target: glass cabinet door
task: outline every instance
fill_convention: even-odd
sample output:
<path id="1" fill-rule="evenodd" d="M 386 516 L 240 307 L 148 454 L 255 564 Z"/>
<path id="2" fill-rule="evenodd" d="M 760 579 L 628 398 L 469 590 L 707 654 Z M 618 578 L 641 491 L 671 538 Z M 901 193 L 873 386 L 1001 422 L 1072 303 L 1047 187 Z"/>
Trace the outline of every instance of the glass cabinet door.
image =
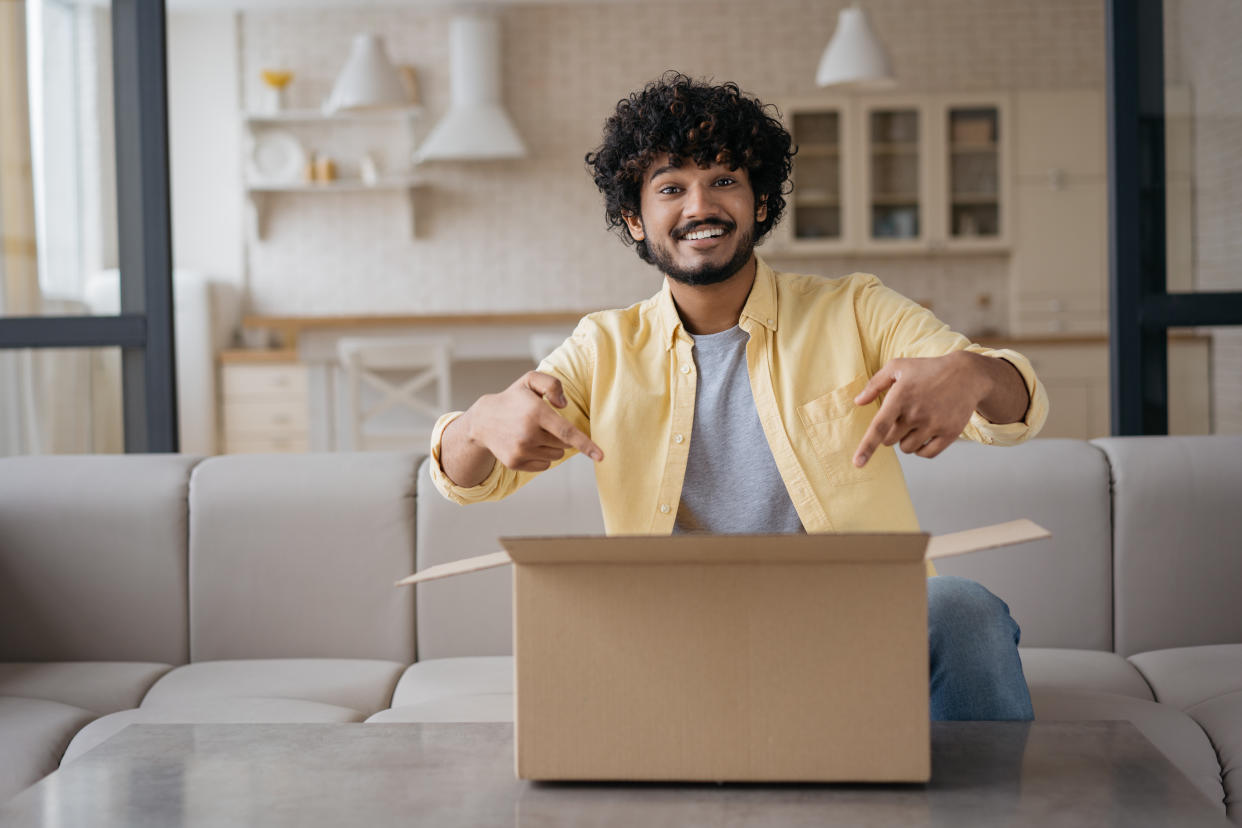
<path id="1" fill-rule="evenodd" d="M 996 107 L 949 107 L 946 121 L 949 152 L 947 202 L 949 239 L 958 240 L 998 238 L 1001 231 L 1000 153 L 999 114 Z"/>
<path id="2" fill-rule="evenodd" d="M 794 241 L 840 241 L 843 234 L 842 209 L 842 114 L 836 110 L 797 112 L 792 117 L 791 130 L 794 142 L 798 148 L 793 167 L 792 220 Z"/>
<path id="3" fill-rule="evenodd" d="M 867 114 L 867 142 L 870 239 L 877 241 L 915 240 L 921 237 L 923 221 L 920 199 L 922 180 L 920 140 L 920 111 L 916 107 L 903 108 L 873 108 Z"/>

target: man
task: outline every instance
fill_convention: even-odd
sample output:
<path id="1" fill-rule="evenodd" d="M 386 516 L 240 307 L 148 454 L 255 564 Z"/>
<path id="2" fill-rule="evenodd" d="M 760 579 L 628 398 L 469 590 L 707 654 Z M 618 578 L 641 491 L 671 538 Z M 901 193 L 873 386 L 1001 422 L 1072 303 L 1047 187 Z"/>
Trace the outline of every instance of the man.
<path id="1" fill-rule="evenodd" d="M 834 280 L 775 272 L 754 254 L 754 245 L 781 219 L 792 157 L 790 136 L 774 116 L 732 84 L 713 86 L 671 72 L 620 102 L 605 126 L 603 143 L 586 161 L 605 200 L 607 221 L 668 277 L 660 294 L 629 308 L 585 316 L 570 339 L 509 388 L 441 418 L 432 437 L 433 477 L 442 494 L 462 504 L 501 498 L 575 450 L 593 458 L 607 532 L 611 534 L 666 534 L 683 531 L 738 532 L 915 531 L 918 526 L 894 449 L 934 458 L 961 434 L 984 443 L 1013 444 L 1033 436 L 1046 417 L 1046 394 L 1022 355 L 974 346 L 924 309 L 861 273 Z M 1019 632 L 1004 603 L 979 585 L 961 578 L 928 578 L 932 718 L 940 719 L 1031 719 L 1031 705 L 1016 648 Z"/>

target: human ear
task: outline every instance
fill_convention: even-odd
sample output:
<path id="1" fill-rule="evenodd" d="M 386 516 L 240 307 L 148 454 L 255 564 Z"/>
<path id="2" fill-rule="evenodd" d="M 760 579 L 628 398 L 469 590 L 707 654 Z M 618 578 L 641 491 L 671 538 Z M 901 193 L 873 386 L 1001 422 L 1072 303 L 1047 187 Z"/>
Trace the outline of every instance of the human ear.
<path id="1" fill-rule="evenodd" d="M 760 200 L 755 212 L 755 217 L 757 222 L 761 222 L 765 220 L 767 215 L 767 196 L 765 195 Z"/>
<path id="2" fill-rule="evenodd" d="M 629 232 L 634 241 L 639 242 L 645 240 L 645 232 L 640 217 L 630 212 L 623 212 L 622 217 L 626 224 Z"/>

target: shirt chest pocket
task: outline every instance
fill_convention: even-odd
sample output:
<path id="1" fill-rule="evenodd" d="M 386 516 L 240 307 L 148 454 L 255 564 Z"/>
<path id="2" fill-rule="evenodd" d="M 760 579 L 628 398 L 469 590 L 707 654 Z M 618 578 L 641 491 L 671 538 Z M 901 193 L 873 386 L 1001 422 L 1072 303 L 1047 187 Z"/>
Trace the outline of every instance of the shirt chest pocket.
<path id="1" fill-rule="evenodd" d="M 832 482 L 839 485 L 846 485 L 872 479 L 875 474 L 877 456 L 861 469 L 854 466 L 852 458 L 879 408 L 878 400 L 864 406 L 857 405 L 854 400 L 865 388 L 869 378 L 864 374 L 860 374 L 848 383 L 797 407 L 798 415 L 817 455 Z"/>

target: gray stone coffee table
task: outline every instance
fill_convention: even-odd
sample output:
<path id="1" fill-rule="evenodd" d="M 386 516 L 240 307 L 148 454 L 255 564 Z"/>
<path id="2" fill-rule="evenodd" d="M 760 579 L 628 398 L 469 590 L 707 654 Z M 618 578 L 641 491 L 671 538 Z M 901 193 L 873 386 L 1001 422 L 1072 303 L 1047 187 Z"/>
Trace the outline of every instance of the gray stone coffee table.
<path id="1" fill-rule="evenodd" d="M 0 806 L 0 826 L 86 827 L 265 826 L 547 826 L 938 825 L 1229 826 L 1223 815 L 1133 727 L 1125 722 L 1043 723 L 949 723 L 933 725 L 933 781 L 926 785 L 803 785 L 537 784 L 514 779 L 511 724 L 134 725 Z"/>

